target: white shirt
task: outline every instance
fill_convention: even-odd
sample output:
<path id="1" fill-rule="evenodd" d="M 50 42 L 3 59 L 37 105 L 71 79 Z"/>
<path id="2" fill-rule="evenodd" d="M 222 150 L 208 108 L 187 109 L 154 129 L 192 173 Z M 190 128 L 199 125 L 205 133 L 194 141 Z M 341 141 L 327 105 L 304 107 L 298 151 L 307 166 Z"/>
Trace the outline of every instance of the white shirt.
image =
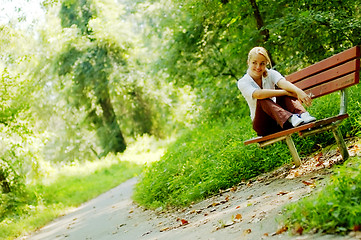
<path id="1" fill-rule="evenodd" d="M 248 71 L 247 72 L 242 78 L 238 80 L 237 85 L 243 96 L 246 100 L 250 109 L 250 115 L 253 122 L 253 120 L 255 116 L 255 114 L 257 103 L 257 99 L 253 98 L 252 96 L 254 91 L 260 89 L 261 89 L 258 85 L 249 74 Z M 267 73 L 267 77 L 262 77 L 262 89 L 275 89 L 276 84 L 277 86 L 278 81 L 284 78 L 280 73 L 275 70 L 271 69 L 266 69 Z M 275 101 L 275 97 L 272 98 L 272 100 Z"/>

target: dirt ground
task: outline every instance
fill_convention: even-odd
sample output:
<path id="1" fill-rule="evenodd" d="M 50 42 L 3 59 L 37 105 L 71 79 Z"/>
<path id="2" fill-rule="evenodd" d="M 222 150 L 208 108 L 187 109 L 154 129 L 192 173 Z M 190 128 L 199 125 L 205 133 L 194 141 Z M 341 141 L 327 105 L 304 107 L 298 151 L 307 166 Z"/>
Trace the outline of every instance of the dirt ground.
<path id="1" fill-rule="evenodd" d="M 48 225 L 21 239 L 42 240 L 56 239 L 87 240 L 100 240 L 115 239 L 133 240 L 197 239 L 205 240 L 220 239 L 243 239 L 247 240 L 268 239 L 296 239 L 300 240 L 307 239 L 319 239 L 323 240 L 336 239 L 361 239 L 361 232 L 352 232 L 346 236 L 316 234 L 308 235 L 293 235 L 284 229 L 282 224 L 278 221 L 282 214 L 282 210 L 286 204 L 296 201 L 321 189 L 328 179 L 332 171 L 330 167 L 339 162 L 341 158 L 336 151 L 329 151 L 304 160 L 303 165 L 297 169 L 290 166 L 284 166 L 270 173 L 265 174 L 247 182 L 243 182 L 210 198 L 182 209 L 163 210 L 159 209 L 155 211 L 143 209 L 134 204 L 131 199 L 133 187 L 137 180 L 136 178 L 131 179 L 115 188 L 88 202 L 71 212 L 57 219 Z M 349 147 L 350 155 L 360 155 L 360 147 L 357 143 Z"/>

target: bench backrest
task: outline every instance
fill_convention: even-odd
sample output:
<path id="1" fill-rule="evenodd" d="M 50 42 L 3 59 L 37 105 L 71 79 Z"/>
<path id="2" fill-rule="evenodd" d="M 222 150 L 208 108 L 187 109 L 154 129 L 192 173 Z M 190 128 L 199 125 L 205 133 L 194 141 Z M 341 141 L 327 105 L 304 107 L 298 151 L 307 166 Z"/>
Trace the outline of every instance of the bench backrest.
<path id="1" fill-rule="evenodd" d="M 305 91 L 307 94 L 311 94 L 312 98 L 316 98 L 359 83 L 360 65 L 360 46 L 356 46 L 323 60 L 310 66 L 287 76 L 286 79 Z"/>

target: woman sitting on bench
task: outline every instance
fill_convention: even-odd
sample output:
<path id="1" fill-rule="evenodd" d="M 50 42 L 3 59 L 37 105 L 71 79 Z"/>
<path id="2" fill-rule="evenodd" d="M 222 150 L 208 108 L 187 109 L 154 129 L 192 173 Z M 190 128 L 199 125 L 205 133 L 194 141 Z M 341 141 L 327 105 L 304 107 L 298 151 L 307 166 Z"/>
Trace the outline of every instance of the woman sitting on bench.
<path id="1" fill-rule="evenodd" d="M 307 106 L 311 105 L 312 99 L 305 92 L 288 81 L 278 72 L 272 69 L 267 69 L 266 66 L 271 64 L 269 56 L 265 48 L 261 47 L 255 47 L 249 52 L 247 61 L 248 65 L 247 73 L 238 81 L 237 85 L 249 105 L 251 118 L 253 122 L 253 129 L 257 132 L 258 136 L 265 136 L 289 128 L 298 126 L 305 123 L 317 120 L 309 114 L 303 106 L 302 103 Z"/>

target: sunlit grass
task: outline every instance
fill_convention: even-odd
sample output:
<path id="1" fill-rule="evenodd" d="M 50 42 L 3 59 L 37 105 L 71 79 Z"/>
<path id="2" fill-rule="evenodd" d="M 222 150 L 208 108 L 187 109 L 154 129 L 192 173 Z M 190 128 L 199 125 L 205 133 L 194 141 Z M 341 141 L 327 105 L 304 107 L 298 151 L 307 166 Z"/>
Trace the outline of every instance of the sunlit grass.
<path id="1" fill-rule="evenodd" d="M 156 139 L 154 136 L 144 135 L 136 139 L 136 140 L 129 143 L 126 150 L 122 155 L 122 159 L 133 162 L 139 164 L 148 164 L 159 160 L 164 154 L 168 146 L 175 141 L 175 135 L 164 139 Z"/>

